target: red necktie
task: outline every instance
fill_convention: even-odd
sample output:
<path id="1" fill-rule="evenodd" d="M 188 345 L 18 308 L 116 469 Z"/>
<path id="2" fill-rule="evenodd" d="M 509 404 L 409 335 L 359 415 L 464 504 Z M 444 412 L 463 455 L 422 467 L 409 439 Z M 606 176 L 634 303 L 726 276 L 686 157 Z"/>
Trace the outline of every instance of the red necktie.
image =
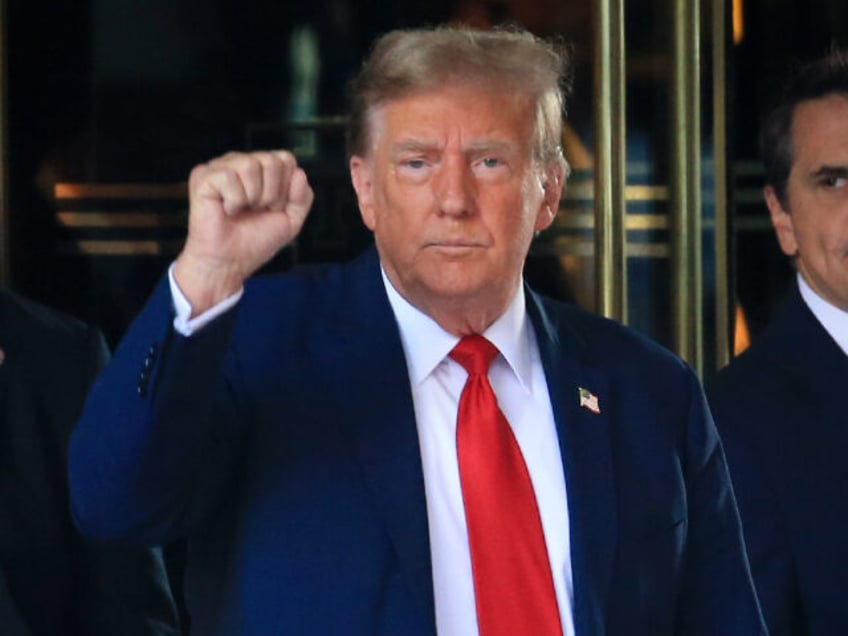
<path id="1" fill-rule="evenodd" d="M 487 376 L 489 366 L 498 353 L 497 348 L 481 335 L 463 337 L 449 355 L 467 370 L 469 376 L 460 397 L 457 424 L 457 451 L 471 556 L 478 623 L 480 636 L 562 636 L 562 631 L 551 572 L 537 504 L 527 468 L 510 426 L 499 408 Z"/>

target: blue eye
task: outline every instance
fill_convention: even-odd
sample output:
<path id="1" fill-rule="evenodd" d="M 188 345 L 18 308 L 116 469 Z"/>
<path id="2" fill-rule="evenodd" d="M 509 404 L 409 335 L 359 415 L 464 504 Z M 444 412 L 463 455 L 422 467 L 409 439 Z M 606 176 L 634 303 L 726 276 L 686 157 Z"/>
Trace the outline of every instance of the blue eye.
<path id="1" fill-rule="evenodd" d="M 483 166 L 490 168 L 498 167 L 501 163 L 498 158 L 491 157 L 487 157 L 482 160 Z"/>

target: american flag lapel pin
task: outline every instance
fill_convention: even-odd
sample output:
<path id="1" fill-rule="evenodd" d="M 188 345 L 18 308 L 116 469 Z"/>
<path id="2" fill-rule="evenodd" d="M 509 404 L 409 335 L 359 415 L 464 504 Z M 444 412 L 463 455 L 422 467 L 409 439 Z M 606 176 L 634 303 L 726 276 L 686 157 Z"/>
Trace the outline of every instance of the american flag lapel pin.
<path id="1" fill-rule="evenodd" d="M 587 409 L 593 413 L 600 414 L 600 409 L 598 399 L 598 397 L 589 390 L 582 387 L 578 387 L 579 399 L 579 406 Z"/>

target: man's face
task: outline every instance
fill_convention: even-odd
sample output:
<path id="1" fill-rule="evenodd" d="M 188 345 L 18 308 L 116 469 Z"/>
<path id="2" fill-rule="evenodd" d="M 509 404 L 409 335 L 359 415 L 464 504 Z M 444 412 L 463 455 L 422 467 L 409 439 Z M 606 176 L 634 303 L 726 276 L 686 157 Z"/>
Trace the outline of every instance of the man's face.
<path id="1" fill-rule="evenodd" d="M 788 180 L 785 209 L 769 186 L 765 191 L 766 199 L 781 248 L 787 255 L 794 256 L 797 268 L 812 289 L 835 306 L 848 312 L 848 98 L 836 94 L 800 103 L 794 111 L 791 135 L 794 159 Z"/>
<path id="2" fill-rule="evenodd" d="M 412 304 L 434 318 L 450 331 L 464 331 L 439 320 L 444 313 L 486 310 L 494 311 L 493 319 L 502 312 L 520 282 L 523 265 L 534 232 L 550 226 L 558 206 L 563 176 L 560 168 L 538 169 L 533 159 L 533 136 L 534 109 L 531 102 L 499 87 L 453 85 L 389 101 L 372 112 L 369 156 L 351 158 L 351 173 L 364 223 L 373 231 L 383 267 L 395 288 Z"/>

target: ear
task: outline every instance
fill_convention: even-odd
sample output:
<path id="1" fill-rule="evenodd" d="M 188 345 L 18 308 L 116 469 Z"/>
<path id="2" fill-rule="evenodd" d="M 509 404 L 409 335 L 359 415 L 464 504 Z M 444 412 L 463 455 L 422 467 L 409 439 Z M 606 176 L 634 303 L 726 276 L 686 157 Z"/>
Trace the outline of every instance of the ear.
<path id="1" fill-rule="evenodd" d="M 770 185 L 766 185 L 763 190 L 765 201 L 770 213 L 770 217 L 779 243 L 782 250 L 787 256 L 794 257 L 797 253 L 798 247 L 795 235 L 792 216 L 789 211 L 785 209 L 773 187 Z"/>
<path id="2" fill-rule="evenodd" d="M 363 222 L 369 230 L 373 231 L 375 224 L 373 184 L 373 167 L 372 162 L 365 158 L 358 156 L 354 156 L 350 158 L 349 167 L 352 184 L 357 196 L 358 205 Z"/>
<path id="3" fill-rule="evenodd" d="M 541 177 L 541 186 L 543 189 L 543 198 L 538 211 L 534 229 L 538 232 L 547 229 L 552 223 L 558 212 L 564 182 L 565 172 L 564 166 L 558 163 L 553 163 L 546 167 Z"/>

